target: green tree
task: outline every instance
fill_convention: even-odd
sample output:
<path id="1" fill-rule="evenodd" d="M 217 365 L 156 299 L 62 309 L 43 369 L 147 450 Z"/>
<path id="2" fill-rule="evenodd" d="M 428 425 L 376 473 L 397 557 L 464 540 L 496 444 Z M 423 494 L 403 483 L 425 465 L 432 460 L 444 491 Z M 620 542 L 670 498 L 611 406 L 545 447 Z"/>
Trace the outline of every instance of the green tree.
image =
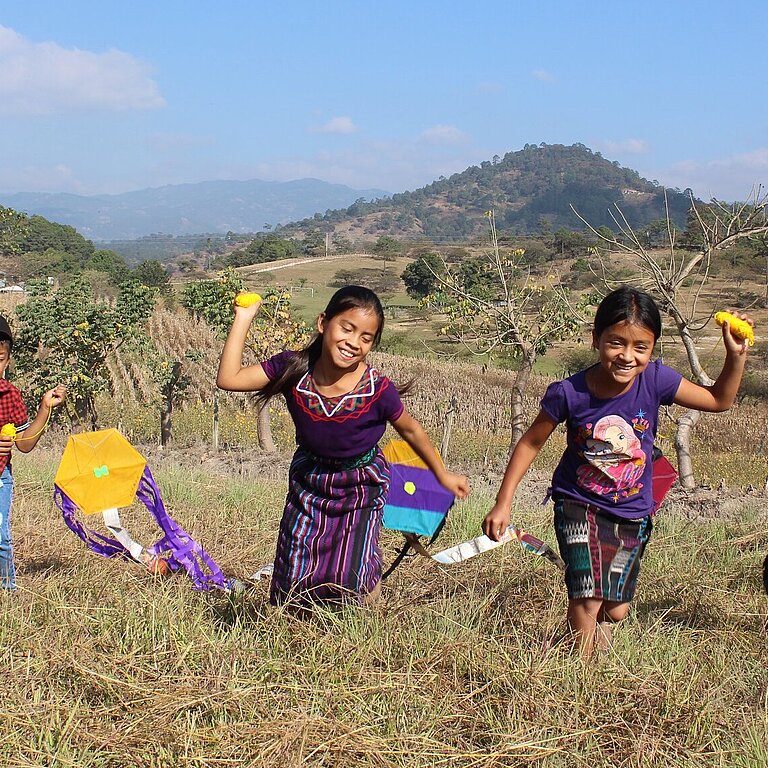
<path id="1" fill-rule="evenodd" d="M 121 319 L 131 325 L 136 326 L 143 325 L 151 315 L 155 305 L 155 297 L 157 293 L 157 288 L 145 285 L 135 280 L 129 280 L 122 284 L 115 305 L 115 309 Z"/>
<path id="2" fill-rule="evenodd" d="M 233 302 L 236 295 L 245 289 L 241 276 L 232 269 L 226 269 L 217 280 L 196 281 L 185 286 L 182 293 L 181 304 L 194 315 L 208 323 L 220 336 L 224 337 L 232 323 L 234 318 Z"/>
<path id="3" fill-rule="evenodd" d="M 20 252 L 22 247 L 22 243 L 28 231 L 28 219 L 25 214 L 19 213 L 12 209 L 0 206 L 0 255 L 14 255 Z"/>
<path id="4" fill-rule="evenodd" d="M 25 253 L 32 252 L 42 253 L 49 250 L 64 252 L 74 257 L 72 263 L 78 271 L 96 250 L 93 243 L 87 240 L 72 227 L 52 222 L 41 216 L 34 215 L 28 218 L 23 238 L 20 242 L 20 250 Z"/>
<path id="5" fill-rule="evenodd" d="M 279 289 L 265 291 L 262 307 L 250 329 L 246 344 L 246 348 L 254 359 L 262 360 L 284 349 L 301 347 L 309 338 L 309 330 L 306 325 L 293 317 L 290 304 L 290 294 Z M 181 302 L 190 312 L 207 322 L 222 338 L 226 335 L 234 318 L 233 302 L 235 297 L 244 288 L 242 278 L 233 270 L 225 270 L 218 280 L 211 280 L 188 284 L 184 290 Z M 276 451 L 269 424 L 269 409 L 263 406 L 258 413 L 257 427 L 260 446 L 267 452 Z"/>
<path id="6" fill-rule="evenodd" d="M 318 228 L 313 228 L 306 233 L 302 243 L 302 247 L 303 251 L 306 255 L 314 257 L 325 255 L 326 242 L 325 235 Z"/>
<path id="7" fill-rule="evenodd" d="M 463 289 L 478 298 L 489 300 L 495 296 L 497 271 L 494 270 L 494 266 L 488 258 L 476 257 L 462 261 L 458 268 L 458 280 Z M 504 259 L 499 255 L 500 263 Z"/>
<path id="8" fill-rule="evenodd" d="M 86 261 L 84 266 L 86 270 L 90 270 L 107 273 L 111 284 L 117 286 L 128 278 L 130 270 L 124 258 L 112 250 L 96 250 Z"/>
<path id="9" fill-rule="evenodd" d="M 434 291 L 438 283 L 439 277 L 445 273 L 445 267 L 441 258 L 436 253 L 428 253 L 419 257 L 405 268 L 401 275 L 402 280 L 406 287 L 406 291 L 411 298 L 421 299 Z"/>
<path id="10" fill-rule="evenodd" d="M 331 245 L 334 253 L 338 254 L 352 252 L 352 243 L 348 237 L 341 233 L 334 232 Z"/>
<path id="11" fill-rule="evenodd" d="M 281 238 L 275 235 L 269 234 L 254 241 L 255 248 L 252 250 L 257 257 L 256 263 L 268 262 L 283 259 L 290 258 L 298 255 L 300 251 L 295 241 Z"/>
<path id="12" fill-rule="evenodd" d="M 394 237 L 383 235 L 377 239 L 372 248 L 373 253 L 379 257 L 385 260 L 394 258 L 401 250 L 401 244 Z"/>
<path id="13" fill-rule="evenodd" d="M 386 271 L 387 262 L 394 259 L 402 250 L 401 244 L 395 239 L 389 236 L 381 235 L 376 241 L 372 248 L 373 253 L 384 262 L 384 271 Z"/>
<path id="14" fill-rule="evenodd" d="M 156 288 L 162 294 L 167 294 L 170 289 L 170 277 L 167 271 L 158 260 L 146 260 L 137 265 L 133 272 L 132 277 L 144 286 Z"/>
<path id="15" fill-rule="evenodd" d="M 66 384 L 79 423 L 88 420 L 93 430 L 99 425 L 95 399 L 98 394 L 110 391 L 110 378 L 105 362 L 109 354 L 127 341 L 135 339 L 144 333 L 139 326 L 147 319 L 147 303 L 137 308 L 130 297 L 119 297 L 118 302 L 119 310 L 95 298 L 88 282 L 82 277 L 76 277 L 65 286 L 53 292 L 45 281 L 33 282 L 29 287 L 30 295 L 27 301 L 16 308 L 18 330 L 14 348 L 17 369 L 25 382 L 25 387 L 36 400 L 48 389 L 60 382 Z"/>

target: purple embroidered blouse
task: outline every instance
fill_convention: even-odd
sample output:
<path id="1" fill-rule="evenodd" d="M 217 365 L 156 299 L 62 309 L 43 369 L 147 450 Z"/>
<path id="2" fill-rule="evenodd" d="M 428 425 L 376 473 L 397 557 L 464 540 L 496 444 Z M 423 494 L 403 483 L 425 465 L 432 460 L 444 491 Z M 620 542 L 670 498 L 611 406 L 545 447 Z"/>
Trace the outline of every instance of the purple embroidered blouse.
<path id="1" fill-rule="evenodd" d="M 556 422 L 565 422 L 567 430 L 567 446 L 552 478 L 552 492 L 594 505 L 617 516 L 634 519 L 649 515 L 653 510 L 652 481 L 652 450 L 657 428 L 659 406 L 673 403 L 682 378 L 681 374 L 655 360 L 636 379 L 628 392 L 610 399 L 600 399 L 591 394 L 586 383 L 586 370 L 550 385 L 541 402 L 541 409 Z"/>
<path id="2" fill-rule="evenodd" d="M 395 421 L 402 415 L 404 408 L 396 388 L 388 378 L 369 366 L 354 390 L 340 397 L 326 397 L 317 393 L 310 370 L 285 396 L 288 409 L 295 425 L 297 444 L 318 456 L 336 459 L 352 458 L 365 453 L 375 446 L 383 436 L 388 422 Z M 276 378 L 284 371 L 294 352 L 289 350 L 280 353 L 261 363 L 263 370 L 271 381 Z"/>

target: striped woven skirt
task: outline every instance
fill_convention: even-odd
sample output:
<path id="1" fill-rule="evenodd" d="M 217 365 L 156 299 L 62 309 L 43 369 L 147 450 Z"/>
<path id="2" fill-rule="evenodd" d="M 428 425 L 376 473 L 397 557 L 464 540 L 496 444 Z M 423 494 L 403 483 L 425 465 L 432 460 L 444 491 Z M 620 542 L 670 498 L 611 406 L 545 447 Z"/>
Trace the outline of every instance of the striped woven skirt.
<path id="1" fill-rule="evenodd" d="M 565 580 L 569 599 L 596 598 L 614 602 L 629 602 L 634 597 L 641 559 L 653 528 L 651 516 L 635 520 L 618 517 L 593 506 L 569 498 L 555 497 L 554 525 L 561 555 L 566 564 Z"/>
<path id="2" fill-rule="evenodd" d="M 355 461 L 324 461 L 300 448 L 295 453 L 289 473 L 289 487 L 279 531 L 270 598 L 273 604 L 289 603 L 307 606 L 314 603 L 359 602 L 377 586 L 381 578 L 382 562 L 379 541 L 384 506 L 390 478 L 389 467 L 380 450 L 376 447 Z"/>

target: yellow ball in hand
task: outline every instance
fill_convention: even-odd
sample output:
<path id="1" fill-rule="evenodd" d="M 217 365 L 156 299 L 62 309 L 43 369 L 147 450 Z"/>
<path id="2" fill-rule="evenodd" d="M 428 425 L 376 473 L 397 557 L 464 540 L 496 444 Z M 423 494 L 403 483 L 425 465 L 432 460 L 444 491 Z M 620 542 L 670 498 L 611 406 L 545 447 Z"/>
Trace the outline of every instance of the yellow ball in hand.
<path id="1" fill-rule="evenodd" d="M 17 430 L 13 423 L 6 423 L 0 430 L 0 436 L 16 438 Z"/>
<path id="2" fill-rule="evenodd" d="M 237 295 L 235 299 L 235 305 L 242 307 L 248 307 L 262 301 L 262 297 L 258 293 L 252 292 L 244 292 Z"/>
<path id="3" fill-rule="evenodd" d="M 728 312 L 723 311 L 715 313 L 714 318 L 715 322 L 721 326 L 727 322 L 732 335 L 738 339 L 746 341 L 748 346 L 753 346 L 755 343 L 755 336 L 753 327 L 747 322 Z"/>

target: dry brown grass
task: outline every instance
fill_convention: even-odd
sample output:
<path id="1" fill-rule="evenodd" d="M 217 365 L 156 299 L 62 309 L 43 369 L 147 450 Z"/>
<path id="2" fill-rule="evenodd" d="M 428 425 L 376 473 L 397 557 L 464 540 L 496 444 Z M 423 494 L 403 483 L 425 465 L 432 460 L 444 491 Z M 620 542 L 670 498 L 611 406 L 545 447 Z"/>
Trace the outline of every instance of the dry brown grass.
<path id="1" fill-rule="evenodd" d="M 510 546 L 449 569 L 409 560 L 391 579 L 379 604 L 364 610 L 320 613 L 304 623 L 267 605 L 266 586 L 258 582 L 241 598 L 193 593 L 185 577 L 158 580 L 128 563 L 99 560 L 66 530 L 51 501 L 51 487 L 64 436 L 46 435 L 45 446 L 15 461 L 16 493 L 14 520 L 20 592 L 0 597 L 0 679 L 2 686 L 0 765 L 86 768 L 275 766 L 410 768 L 498 768 L 510 766 L 638 768 L 768 767 L 768 603 L 760 588 L 759 564 L 768 546 L 766 507 L 765 403 L 752 401 L 700 422 L 694 459 L 700 478 L 715 487 L 723 477 L 730 491 L 673 492 L 653 534 L 633 615 L 617 632 L 613 650 L 584 669 L 564 644 L 548 651 L 547 642 L 562 631 L 566 600 L 560 577 L 545 563 Z M 221 454 L 209 448 L 210 403 L 218 344 L 205 330 L 166 312 L 153 318 L 153 333 L 169 351 L 203 350 L 203 359 L 193 374 L 192 403 L 176 414 L 176 448 L 157 451 L 157 412 L 143 405 L 138 373 L 127 364 L 113 373 L 134 394 L 103 404 L 104 426 L 118 423 L 147 455 L 171 513 L 206 546 L 228 573 L 243 579 L 272 557 L 293 433 L 282 404 L 273 404 L 273 425 L 281 455 L 259 455 L 252 416 L 240 395 L 224 399 Z M 506 374 L 472 365 L 375 355 L 374 363 L 396 381 L 419 380 L 407 404 L 439 443 L 446 409 L 456 400 L 449 464 L 470 471 L 474 491 L 470 501 L 457 505 L 440 542 L 447 546 L 475 535 L 497 487 L 507 452 L 510 392 Z M 550 511 L 539 504 L 563 441 L 558 434 L 548 444 L 515 501 L 515 521 L 551 541 Z M 135 533 L 151 539 L 153 527 L 133 508 L 123 518 Z M 525 398 L 532 415 L 550 377 L 538 377 Z M 384 533 L 385 560 L 392 558 L 398 537 Z M 672 421 L 667 418 L 659 431 L 671 437 Z"/>
<path id="2" fill-rule="evenodd" d="M 150 766 L 340 766 L 482 768 L 531 765 L 632 767 L 768 765 L 768 675 L 765 664 L 768 605 L 759 588 L 759 561 L 768 544 L 763 496 L 741 497 L 726 519 L 686 519 L 690 504 L 678 497 L 661 517 L 644 566 L 639 600 L 631 620 L 617 632 L 614 650 L 585 669 L 563 645 L 546 651 L 547 641 L 561 631 L 566 599 L 559 575 L 544 562 L 510 546 L 452 568 L 434 567 L 422 560 L 406 562 L 387 585 L 381 603 L 369 609 L 326 613 L 304 622 L 266 604 L 266 587 L 260 582 L 241 598 L 193 593 L 185 577 L 160 580 L 127 563 L 98 559 L 65 529 L 49 498 L 58 445 L 18 459 L 15 521 L 20 593 L 1 596 L 0 665 L 3 695 L 0 764 L 7 766 Z M 150 461 L 170 511 L 213 553 L 228 573 L 242 578 L 270 559 L 286 481 L 247 479 L 224 463 L 193 465 L 188 452 L 159 454 L 148 446 Z M 456 507 L 442 540 L 446 545 L 475 534 L 498 478 L 475 476 L 475 498 Z M 528 528 L 550 539 L 549 512 L 538 504 L 547 474 L 533 471 L 515 512 Z M 392 557 L 397 538 L 389 532 L 384 538 L 385 559 Z M 123 519 L 137 531 L 144 527 L 128 512 Z"/>

